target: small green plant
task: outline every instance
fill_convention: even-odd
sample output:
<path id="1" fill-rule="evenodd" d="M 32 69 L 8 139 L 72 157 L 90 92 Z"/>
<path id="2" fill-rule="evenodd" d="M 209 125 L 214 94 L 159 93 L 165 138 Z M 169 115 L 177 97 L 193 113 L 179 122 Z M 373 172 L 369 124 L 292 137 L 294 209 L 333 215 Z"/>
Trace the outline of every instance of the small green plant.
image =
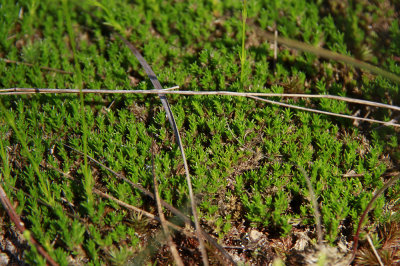
<path id="1" fill-rule="evenodd" d="M 245 0 L 243 0 L 242 13 L 242 25 L 241 52 L 239 55 L 241 63 L 241 73 L 240 80 L 242 85 L 244 84 L 245 72 L 244 67 L 245 69 L 246 58 L 247 58 L 245 46 L 246 33 L 246 29 L 247 11 L 247 1 Z"/>

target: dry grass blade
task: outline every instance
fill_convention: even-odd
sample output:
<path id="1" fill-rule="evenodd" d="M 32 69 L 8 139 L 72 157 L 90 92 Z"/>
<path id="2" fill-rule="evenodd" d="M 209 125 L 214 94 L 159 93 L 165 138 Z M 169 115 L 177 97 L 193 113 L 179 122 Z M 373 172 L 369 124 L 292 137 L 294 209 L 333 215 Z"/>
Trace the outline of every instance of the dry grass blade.
<path id="1" fill-rule="evenodd" d="M 372 73 L 377 74 L 396 82 L 400 84 L 400 77 L 392 73 L 375 66 L 348 56 L 344 55 L 334 52 L 318 47 L 313 46 L 302 42 L 286 38 L 281 37 L 277 37 L 270 33 L 264 32 L 263 34 L 268 40 L 273 41 L 277 40 L 281 44 L 288 46 L 288 47 L 307 52 L 329 59 L 342 62 L 353 66 L 358 68 L 362 68 L 367 70 Z"/>
<path id="2" fill-rule="evenodd" d="M 156 177 L 154 159 L 154 146 L 155 144 L 153 139 L 152 148 L 152 170 L 154 186 L 154 192 L 156 200 L 157 208 L 159 215 L 160 220 L 166 239 L 167 237 L 167 242 L 169 246 L 171 253 L 173 256 L 175 262 L 178 266 L 182 266 L 184 265 L 182 260 L 179 255 L 177 248 L 174 242 L 173 241 L 167 225 L 166 224 L 166 220 L 164 216 L 163 211 L 160 200 L 159 192 L 158 187 L 158 182 Z"/>
<path id="3" fill-rule="evenodd" d="M 367 239 L 370 246 L 376 258 L 377 259 L 380 266 L 384 266 L 384 265 L 374 245 L 370 236 L 369 235 L 368 233 L 367 235 Z"/>
<path id="4" fill-rule="evenodd" d="M 313 207 L 314 215 L 316 222 L 318 242 L 318 245 L 322 246 L 323 237 L 321 225 L 321 216 L 318 207 L 318 203 L 315 196 L 314 191 L 312 187 L 311 181 L 306 172 L 302 166 L 298 165 L 298 167 L 301 172 L 305 178 L 310 195 L 311 201 Z"/>
<path id="5" fill-rule="evenodd" d="M 359 236 L 361 231 L 362 225 L 363 222 L 370 209 L 371 209 L 373 204 L 377 199 L 385 190 L 391 186 L 400 178 L 400 174 L 399 174 L 395 177 L 394 177 L 387 182 L 382 188 L 378 190 L 368 204 L 361 216 L 358 225 L 356 232 L 354 236 L 353 245 L 353 249 L 352 256 L 349 262 L 349 266 L 355 257 L 357 252 Z"/>
<path id="6" fill-rule="evenodd" d="M 88 159 L 92 161 L 105 169 L 120 179 L 125 181 L 133 187 L 137 189 L 147 196 L 154 200 L 155 198 L 154 194 L 146 189 L 140 185 L 134 183 L 122 175 L 116 172 L 90 156 L 86 155 Z M 231 265 L 236 265 L 236 263 L 225 249 L 220 245 L 208 234 L 201 228 L 200 232 L 204 238 L 220 252 L 227 262 L 228 261 Z M 180 211 L 171 205 L 164 201 L 165 200 L 160 199 L 161 204 L 170 211 L 182 220 L 186 225 L 195 227 L 192 220 Z M 82 152 L 76 149 L 65 144 L 63 145 L 77 153 L 83 156 L 86 156 Z"/>
<path id="7" fill-rule="evenodd" d="M 185 170 L 191 205 L 194 222 L 199 243 L 199 248 L 202 255 L 203 264 L 206 266 L 209 265 L 208 258 L 202 235 L 200 232 L 200 228 L 199 217 L 198 218 L 196 203 L 192 187 L 191 180 L 189 173 L 189 170 L 184 150 L 179 132 L 173 114 L 166 97 L 165 94 L 158 94 L 166 113 L 172 127 L 174 131 L 175 137 L 178 144 L 181 152 Z M 155 89 L 162 90 L 162 86 L 150 66 L 137 49 L 129 42 L 123 37 L 117 33 L 119 37 L 129 48 L 136 57 L 144 69 L 146 73 L 150 79 Z"/>
<path id="8" fill-rule="evenodd" d="M 110 200 L 115 202 L 119 205 L 125 208 L 143 215 L 150 219 L 155 220 L 161 223 L 161 219 L 158 217 L 142 209 L 136 207 L 132 205 L 126 203 L 110 195 L 99 190 L 94 188 L 93 191 L 96 194 L 102 197 Z M 165 224 L 169 227 L 175 230 L 182 232 L 184 231 L 182 228 L 170 222 L 166 221 Z"/>
<path id="9" fill-rule="evenodd" d="M 3 206 L 10 218 L 17 228 L 25 237 L 29 236 L 29 239 L 26 239 L 33 245 L 34 245 L 37 250 L 46 260 L 49 265 L 58 265 L 58 263 L 54 261 L 41 245 L 29 234 L 26 234 L 27 231 L 23 223 L 14 209 L 5 192 L 2 186 L 0 184 L 0 200 Z"/>

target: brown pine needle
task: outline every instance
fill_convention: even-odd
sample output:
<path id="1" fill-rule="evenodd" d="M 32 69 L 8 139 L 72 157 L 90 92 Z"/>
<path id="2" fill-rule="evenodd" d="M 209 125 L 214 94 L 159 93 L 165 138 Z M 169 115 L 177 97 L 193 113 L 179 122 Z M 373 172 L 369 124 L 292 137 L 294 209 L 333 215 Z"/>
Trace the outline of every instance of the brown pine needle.
<path id="1" fill-rule="evenodd" d="M 258 32 L 268 40 L 273 41 L 277 40 L 278 43 L 289 47 L 295 49 L 302 51 L 311 53 L 321 57 L 341 62 L 359 68 L 368 70 L 372 73 L 377 74 L 396 82 L 400 84 L 400 77 L 395 74 L 373 65 L 356 59 L 352 57 L 341 54 L 325 49 L 301 42 L 296 40 L 280 37 L 275 36 L 274 34 L 263 31 Z"/>
<path id="2" fill-rule="evenodd" d="M 172 238 L 167 225 L 166 226 L 166 221 L 161 204 L 160 199 L 160 197 L 158 187 L 158 182 L 156 177 L 154 159 L 154 148 L 155 144 L 153 139 L 152 148 L 152 169 L 154 188 L 154 192 L 156 200 L 157 208 L 159 215 L 160 221 L 169 246 L 170 250 L 175 262 L 178 266 L 183 266 L 184 264 L 179 254 L 176 246 L 172 239 Z"/>
<path id="3" fill-rule="evenodd" d="M 5 62 L 6 63 L 21 65 L 32 66 L 34 66 L 34 64 L 23 62 L 11 60 L 3 58 L 0 58 L 0 60 Z M 43 70 L 57 72 L 63 74 L 73 74 L 73 72 L 71 72 L 63 70 L 47 67 L 40 66 L 42 67 L 38 67 Z"/>

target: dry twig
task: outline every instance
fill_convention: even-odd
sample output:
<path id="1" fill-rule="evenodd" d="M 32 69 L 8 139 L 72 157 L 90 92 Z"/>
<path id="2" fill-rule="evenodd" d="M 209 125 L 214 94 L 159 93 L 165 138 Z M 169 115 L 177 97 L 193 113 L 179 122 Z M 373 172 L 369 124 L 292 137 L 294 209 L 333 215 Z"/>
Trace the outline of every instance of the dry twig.
<path id="1" fill-rule="evenodd" d="M 0 58 L 0 60 L 5 62 L 6 63 L 21 65 L 31 66 L 35 66 L 34 64 L 23 62 L 11 60 L 3 58 Z M 42 67 L 38 67 L 43 70 L 57 72 L 63 74 L 73 74 L 73 72 L 63 70 L 47 67 L 40 66 Z"/>
<path id="2" fill-rule="evenodd" d="M 15 225 L 18 230 L 25 236 L 28 236 L 24 233 L 27 231 L 23 223 L 14 209 L 5 192 L 2 186 L 0 184 L 0 200 L 4 208 L 12 221 Z M 50 257 L 50 256 L 40 244 L 29 234 L 30 238 L 26 240 L 32 244 L 33 245 L 34 245 L 37 250 L 46 260 L 48 264 L 53 265 L 57 265 L 59 264 Z"/>

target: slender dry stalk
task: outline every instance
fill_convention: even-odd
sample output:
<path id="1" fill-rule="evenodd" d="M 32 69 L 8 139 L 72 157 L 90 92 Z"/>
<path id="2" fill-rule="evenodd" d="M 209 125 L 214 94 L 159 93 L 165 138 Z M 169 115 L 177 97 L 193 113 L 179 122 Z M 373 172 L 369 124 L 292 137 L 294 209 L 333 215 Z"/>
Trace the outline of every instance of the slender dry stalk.
<path id="1" fill-rule="evenodd" d="M 27 235 L 31 236 L 26 240 L 32 244 L 33 244 L 39 253 L 41 255 L 44 257 L 49 265 L 53 265 L 55 266 L 59 264 L 50 257 L 50 256 L 40 244 L 35 240 L 31 234 L 25 234 L 26 230 L 24 223 L 20 220 L 20 218 L 13 207 L 6 194 L 2 186 L 0 184 L 0 200 L 2 204 L 8 215 L 17 228 L 26 238 Z"/>
<path id="2" fill-rule="evenodd" d="M 316 221 L 316 225 L 318 241 L 318 245 L 321 246 L 322 246 L 323 237 L 321 223 L 321 217 L 318 206 L 318 203 L 315 196 L 314 191 L 312 187 L 311 181 L 309 177 L 306 172 L 302 166 L 299 165 L 297 166 L 302 173 L 305 178 L 310 195 L 311 202 L 313 207 L 314 215 Z"/>
<path id="3" fill-rule="evenodd" d="M 313 109 L 283 103 L 269 100 L 263 98 L 251 96 L 247 96 L 250 98 L 257 100 L 262 101 L 273 104 L 290 108 L 317 113 L 333 116 L 351 119 L 369 122 L 374 123 L 382 124 L 386 126 L 389 126 L 400 127 L 400 124 L 397 124 L 390 121 L 388 122 L 373 119 L 358 117 L 350 115 L 339 114 L 330 112 Z"/>
<path id="4" fill-rule="evenodd" d="M 384 265 L 375 247 L 369 234 L 367 234 L 367 239 L 370 246 L 376 258 L 377 259 L 380 266 L 384 266 Z"/>
<path id="5" fill-rule="evenodd" d="M 172 239 L 171 235 L 168 228 L 161 204 L 160 199 L 160 197 L 158 187 L 158 182 L 156 177 L 154 159 L 154 148 L 155 144 L 153 139 L 152 148 L 152 169 L 154 188 L 154 192 L 156 200 L 157 209 L 159 214 L 160 221 L 166 238 L 167 238 L 167 242 L 169 246 L 171 253 L 173 256 L 175 262 L 178 266 L 182 266 L 184 265 L 182 260 L 179 254 L 176 246 Z"/>
<path id="6" fill-rule="evenodd" d="M 278 32 L 276 29 L 274 32 L 274 39 L 273 43 L 274 53 L 274 62 L 273 60 L 274 64 L 272 65 L 274 65 L 274 69 L 276 72 L 276 65 L 278 53 L 278 44 L 277 40 L 278 36 Z"/>
<path id="7" fill-rule="evenodd" d="M 153 214 L 129 204 L 122 201 L 114 197 L 95 188 L 94 187 L 93 192 L 98 195 L 109 200 L 113 201 L 119 205 L 125 208 L 143 215 L 150 219 L 155 220 L 161 223 L 161 219 Z M 184 232 L 184 229 L 168 221 L 165 221 L 165 224 L 169 227 L 175 230 L 180 232 Z"/>
<path id="8" fill-rule="evenodd" d="M 197 237 L 199 242 L 199 248 L 202 255 L 202 260 L 204 265 L 207 266 L 209 265 L 208 258 L 202 235 L 200 232 L 201 227 L 199 222 L 199 218 L 197 212 L 196 202 L 193 191 L 191 182 L 191 178 L 189 174 L 189 170 L 182 142 L 179 131 L 176 124 L 174 116 L 167 100 L 166 95 L 162 92 L 158 94 L 161 101 L 175 135 L 176 140 L 179 146 L 183 160 L 186 177 L 186 181 L 188 186 L 190 201 L 191 203 L 192 213 L 195 225 Z M 128 41 L 124 37 L 117 33 L 116 33 L 123 42 L 125 43 L 141 64 L 152 83 L 155 88 L 162 91 L 162 87 L 156 75 L 147 62 L 137 49 Z"/>
<path id="9" fill-rule="evenodd" d="M 340 114 L 314 109 L 292 105 L 260 98 L 260 96 L 267 97 L 280 97 L 303 98 L 325 98 L 371 106 L 385 108 L 397 111 L 400 111 L 400 107 L 381 103 L 339 96 L 329 95 L 290 94 L 266 93 L 252 93 L 221 91 L 171 91 L 179 86 L 169 88 L 160 90 L 151 90 L 147 91 L 139 90 L 83 90 L 82 93 L 93 93 L 116 94 L 126 94 L 130 93 L 143 94 L 161 94 L 159 93 L 168 94 L 191 95 L 211 95 L 230 96 L 247 97 L 277 105 L 300 110 L 345 118 L 373 123 L 377 123 L 388 126 L 400 127 L 400 124 L 397 124 L 391 121 L 384 121 L 359 117 L 352 115 L 348 115 Z M 14 95 L 23 94 L 46 93 L 79 93 L 79 90 L 69 89 L 46 89 L 24 88 L 13 88 L 11 89 L 0 89 L 0 95 Z"/>
<path id="10" fill-rule="evenodd" d="M 150 219 L 155 220 L 159 222 L 161 222 L 160 218 L 146 211 L 131 205 L 119 200 L 112 196 L 105 193 L 98 189 L 94 188 L 93 187 L 93 192 L 98 195 L 102 197 L 110 200 L 115 202 L 119 205 L 126 208 L 145 216 Z M 66 178 L 72 181 L 76 181 L 75 178 L 70 175 L 51 165 L 46 163 L 44 166 L 42 163 L 42 167 L 53 169 L 62 175 Z M 167 221 L 168 226 L 174 229 L 179 231 L 183 229 Z M 42 204 L 46 204 L 48 207 L 49 205 L 44 202 L 43 201 Z"/>
<path id="11" fill-rule="evenodd" d="M 11 60 L 3 58 L 0 58 L 0 60 L 6 63 L 21 65 L 31 66 L 35 66 L 34 64 L 23 62 Z M 63 74 L 73 74 L 73 72 L 71 72 L 63 70 L 47 67 L 40 66 L 39 68 L 43 70 L 57 72 Z"/>

